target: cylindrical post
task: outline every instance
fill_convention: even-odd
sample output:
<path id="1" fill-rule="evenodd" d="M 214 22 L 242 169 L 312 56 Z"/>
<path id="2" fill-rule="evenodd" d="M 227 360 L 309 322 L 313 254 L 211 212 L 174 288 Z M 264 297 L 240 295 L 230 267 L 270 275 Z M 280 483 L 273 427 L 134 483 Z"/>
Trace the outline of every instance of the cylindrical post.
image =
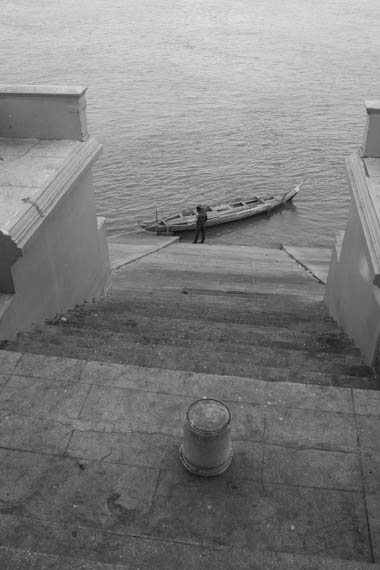
<path id="1" fill-rule="evenodd" d="M 180 459 L 187 470 L 196 475 L 205 476 L 214 476 L 223 473 L 229 466 L 232 459 L 231 430 L 231 413 L 229 409 L 224 403 L 212 398 L 203 398 L 194 402 L 187 411 L 184 429 L 184 438 L 180 450 Z"/>

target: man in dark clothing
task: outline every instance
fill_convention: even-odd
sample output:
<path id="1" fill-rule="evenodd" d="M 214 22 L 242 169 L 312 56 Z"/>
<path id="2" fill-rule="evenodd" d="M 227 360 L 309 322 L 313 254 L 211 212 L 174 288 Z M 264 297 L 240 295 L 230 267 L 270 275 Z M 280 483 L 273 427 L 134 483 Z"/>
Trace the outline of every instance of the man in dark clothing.
<path id="1" fill-rule="evenodd" d="M 204 243 L 205 239 L 205 227 L 207 220 L 207 213 L 200 207 L 202 206 L 197 206 L 196 211 L 197 209 L 196 231 L 193 243 L 197 243 L 199 235 L 201 234 L 201 242 L 199 243 Z"/>

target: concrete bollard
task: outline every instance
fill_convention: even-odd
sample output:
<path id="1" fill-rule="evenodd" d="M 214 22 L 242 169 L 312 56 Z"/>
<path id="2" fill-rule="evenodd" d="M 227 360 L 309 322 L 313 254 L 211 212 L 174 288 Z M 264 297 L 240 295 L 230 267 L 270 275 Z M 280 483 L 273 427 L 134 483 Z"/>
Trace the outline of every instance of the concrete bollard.
<path id="1" fill-rule="evenodd" d="M 186 469 L 195 475 L 204 476 L 214 476 L 223 473 L 229 466 L 232 460 L 231 429 L 231 413 L 229 409 L 224 403 L 212 398 L 205 397 L 192 403 L 187 411 L 184 427 L 184 438 L 180 448 L 180 459 Z"/>

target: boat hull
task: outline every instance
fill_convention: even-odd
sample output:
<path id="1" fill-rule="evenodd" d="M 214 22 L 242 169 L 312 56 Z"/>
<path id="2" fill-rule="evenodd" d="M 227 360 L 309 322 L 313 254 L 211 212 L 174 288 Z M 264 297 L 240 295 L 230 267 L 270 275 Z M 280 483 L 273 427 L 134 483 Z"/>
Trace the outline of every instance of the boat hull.
<path id="1" fill-rule="evenodd" d="M 268 214 L 272 211 L 288 203 L 294 198 L 301 188 L 301 183 L 281 197 L 273 197 L 260 201 L 251 208 L 243 207 L 229 210 L 223 213 L 208 211 L 208 219 L 206 223 L 206 227 L 214 226 L 232 222 L 266 213 Z M 139 222 L 140 227 L 148 231 L 159 233 L 179 233 L 194 230 L 196 226 L 196 215 L 186 217 L 187 219 L 183 218 L 174 223 L 170 223 L 170 218 L 148 222 Z"/>

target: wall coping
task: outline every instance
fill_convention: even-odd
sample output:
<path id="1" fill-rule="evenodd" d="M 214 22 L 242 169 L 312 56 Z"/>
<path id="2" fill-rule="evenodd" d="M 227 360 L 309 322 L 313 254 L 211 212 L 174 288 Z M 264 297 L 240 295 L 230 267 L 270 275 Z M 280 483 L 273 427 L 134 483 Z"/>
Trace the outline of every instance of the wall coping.
<path id="1" fill-rule="evenodd" d="M 39 96 L 44 95 L 55 96 L 70 96 L 79 97 L 85 94 L 87 90 L 87 87 L 75 86 L 42 85 L 16 85 L 0 84 L 0 96 L 18 95 L 23 96 Z"/>
<path id="2" fill-rule="evenodd" d="M 48 181 L 34 197 L 33 199 L 23 205 L 17 216 L 16 220 L 12 219 L 5 224 L 0 233 L 10 237 L 18 251 L 22 251 L 28 241 L 40 226 L 44 218 L 48 216 L 59 202 L 68 192 L 77 178 L 90 168 L 102 151 L 102 145 L 96 141 L 93 137 L 89 137 L 85 142 L 81 143 L 80 147 L 75 149 L 75 152 L 69 154 L 58 170 L 53 178 Z"/>
<path id="3" fill-rule="evenodd" d="M 367 113 L 367 114 L 380 113 L 380 100 L 367 100 L 369 101 L 365 101 L 365 105 Z"/>
<path id="4" fill-rule="evenodd" d="M 373 284 L 380 287 L 380 219 L 377 213 L 379 205 L 374 195 L 370 177 L 363 159 L 358 150 L 346 159 L 347 174 L 349 179 L 352 197 L 355 202 L 365 237 L 371 264 L 375 275 Z"/>
<path id="5" fill-rule="evenodd" d="M 6 138 L 29 138 L 85 141 L 88 136 L 86 114 L 86 101 L 85 94 L 88 89 L 81 86 L 25 85 L 0 85 L 0 136 Z"/>

